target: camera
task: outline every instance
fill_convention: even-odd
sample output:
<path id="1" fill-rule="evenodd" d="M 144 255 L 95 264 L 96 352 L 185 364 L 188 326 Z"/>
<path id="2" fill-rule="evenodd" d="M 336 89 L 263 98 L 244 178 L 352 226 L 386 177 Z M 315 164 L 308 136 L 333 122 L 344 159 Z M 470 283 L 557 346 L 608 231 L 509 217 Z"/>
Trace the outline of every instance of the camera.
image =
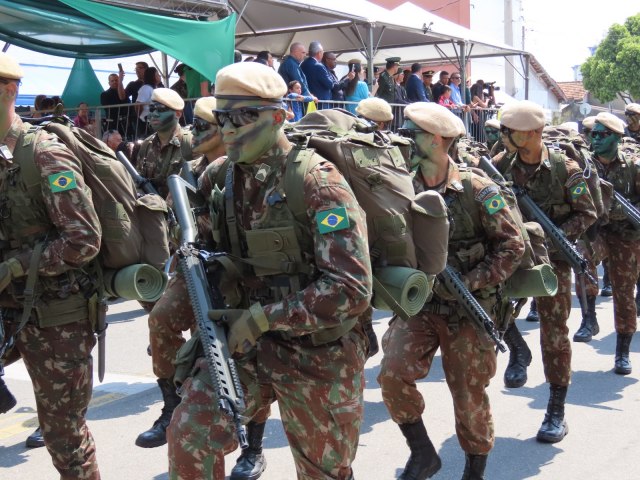
<path id="1" fill-rule="evenodd" d="M 496 81 L 492 81 L 494 82 L 485 82 L 485 90 L 489 91 L 492 86 L 494 90 L 500 90 L 500 88 L 499 86 L 495 86 Z"/>

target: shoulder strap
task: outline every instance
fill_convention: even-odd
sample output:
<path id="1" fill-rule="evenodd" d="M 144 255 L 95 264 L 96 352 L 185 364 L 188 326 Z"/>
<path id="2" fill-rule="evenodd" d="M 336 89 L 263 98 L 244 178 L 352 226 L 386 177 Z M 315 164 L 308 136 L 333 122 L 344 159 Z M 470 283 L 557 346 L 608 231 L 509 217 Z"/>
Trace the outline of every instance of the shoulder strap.
<path id="1" fill-rule="evenodd" d="M 471 178 L 471 171 L 461 168 L 460 169 L 460 177 L 463 184 L 464 190 L 461 196 L 461 200 L 464 206 L 464 208 L 468 213 L 474 217 L 474 221 L 479 224 L 480 215 L 478 203 L 475 200 Z"/>
<path id="2" fill-rule="evenodd" d="M 304 199 L 304 184 L 303 180 L 312 169 L 322 161 L 321 157 L 315 154 L 315 149 L 297 148 L 293 148 L 290 152 L 287 158 L 284 180 L 284 189 L 288 199 L 287 204 L 295 218 L 299 222 L 304 222 L 306 215 L 306 209 Z"/>
<path id="3" fill-rule="evenodd" d="M 225 178 L 225 190 L 224 194 L 225 204 L 225 211 L 227 227 L 232 254 L 233 254 L 238 258 L 242 258 L 242 251 L 238 232 L 237 221 L 235 213 L 235 205 L 233 188 L 234 184 L 234 169 L 232 164 L 229 168 L 226 169 Z"/>
<path id="4" fill-rule="evenodd" d="M 30 126 L 27 132 L 22 134 L 16 143 L 16 147 L 14 150 L 14 161 L 19 164 L 22 171 L 22 177 L 28 189 L 40 185 L 40 173 L 36 167 L 34 159 L 37 132 L 42 128 L 38 126 Z"/>
<path id="5" fill-rule="evenodd" d="M 183 162 L 187 162 L 193 159 L 193 153 L 191 147 L 191 134 L 189 130 L 182 128 L 182 140 L 180 145 L 180 149 Z"/>
<path id="6" fill-rule="evenodd" d="M 565 160 L 565 156 L 562 151 L 554 147 L 548 147 L 549 156 L 551 167 L 552 180 L 554 183 L 559 182 L 560 186 L 564 187 L 565 182 L 566 183 L 568 176 Z"/>

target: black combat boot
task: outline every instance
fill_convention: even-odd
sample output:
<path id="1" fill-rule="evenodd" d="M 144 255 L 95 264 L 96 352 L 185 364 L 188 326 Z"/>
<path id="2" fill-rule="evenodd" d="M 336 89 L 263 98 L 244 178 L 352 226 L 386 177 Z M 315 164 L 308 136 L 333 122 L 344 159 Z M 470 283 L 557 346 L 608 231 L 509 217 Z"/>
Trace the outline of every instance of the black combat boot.
<path id="1" fill-rule="evenodd" d="M 0 414 L 7 412 L 16 406 L 17 402 L 15 398 L 6 385 L 1 375 L 0 377 Z"/>
<path id="2" fill-rule="evenodd" d="M 162 393 L 164 405 L 161 416 L 156 420 L 151 428 L 138 436 L 135 442 L 136 445 L 143 448 L 152 448 L 167 444 L 166 435 L 166 430 L 170 422 L 174 410 L 180 402 L 181 398 L 177 395 L 175 386 L 172 379 L 158 379 L 158 384 Z"/>
<path id="3" fill-rule="evenodd" d="M 587 302 L 586 311 L 583 315 L 582 321 L 579 330 L 574 334 L 573 341 L 576 342 L 590 342 L 593 336 L 597 335 L 599 332 L 599 327 L 595 310 L 596 296 L 587 296 Z"/>
<path id="4" fill-rule="evenodd" d="M 605 297 L 612 297 L 612 287 L 609 276 L 608 267 L 605 261 L 603 264 L 603 273 L 602 282 L 603 286 L 600 293 L 600 296 Z"/>
<path id="5" fill-rule="evenodd" d="M 504 383 L 507 388 L 518 388 L 524 386 L 527 380 L 527 368 L 530 364 L 532 360 L 532 354 L 527 344 L 521 335 L 514 322 L 506 330 L 503 338 L 510 351 L 509 362 L 504 374 Z"/>
<path id="6" fill-rule="evenodd" d="M 561 441 L 568 433 L 568 425 L 564 418 L 564 408 L 567 390 L 567 386 L 562 386 L 550 384 L 550 395 L 547 410 L 542 425 L 539 430 L 536 437 L 539 442 L 550 443 L 556 443 Z"/>
<path id="7" fill-rule="evenodd" d="M 621 375 L 627 375 L 632 372 L 632 368 L 629 356 L 629 350 L 633 334 L 617 334 L 616 351 L 615 355 L 614 372 Z"/>
<path id="8" fill-rule="evenodd" d="M 46 446 L 43 438 L 40 426 L 39 425 L 35 431 L 27 437 L 25 444 L 26 448 L 38 448 Z"/>
<path id="9" fill-rule="evenodd" d="M 439 471 L 441 467 L 441 460 L 427 434 L 425 426 L 421 419 L 417 422 L 409 424 L 400 424 L 399 426 L 406 440 L 411 452 L 410 456 L 401 475 L 398 480 L 424 480 L 429 478 Z"/>
<path id="10" fill-rule="evenodd" d="M 487 459 L 487 455 L 478 455 L 466 454 L 465 468 L 463 473 L 462 480 L 484 480 L 484 473 Z"/>
<path id="11" fill-rule="evenodd" d="M 530 310 L 526 318 L 526 321 L 533 322 L 537 322 L 539 321 L 539 317 L 537 309 L 537 306 L 535 298 L 532 298 L 530 306 Z"/>
<path id="12" fill-rule="evenodd" d="M 252 421 L 247 424 L 247 433 L 248 447 L 243 450 L 234 467 L 231 472 L 230 480 L 255 480 L 259 478 L 266 468 L 266 459 L 262 452 L 262 448 L 263 436 L 266 423 L 256 423 Z"/>

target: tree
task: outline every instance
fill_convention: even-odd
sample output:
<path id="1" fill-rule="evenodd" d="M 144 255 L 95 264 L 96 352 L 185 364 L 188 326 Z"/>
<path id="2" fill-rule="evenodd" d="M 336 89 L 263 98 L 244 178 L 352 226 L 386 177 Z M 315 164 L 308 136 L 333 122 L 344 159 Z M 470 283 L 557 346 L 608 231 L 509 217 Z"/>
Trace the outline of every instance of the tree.
<path id="1" fill-rule="evenodd" d="M 623 25 L 615 24 L 610 27 L 607 35 L 598 46 L 596 51 L 581 67 L 584 87 L 602 102 L 613 101 L 620 92 L 626 92 L 634 98 L 640 98 L 640 51 L 640 13 L 627 19 Z"/>

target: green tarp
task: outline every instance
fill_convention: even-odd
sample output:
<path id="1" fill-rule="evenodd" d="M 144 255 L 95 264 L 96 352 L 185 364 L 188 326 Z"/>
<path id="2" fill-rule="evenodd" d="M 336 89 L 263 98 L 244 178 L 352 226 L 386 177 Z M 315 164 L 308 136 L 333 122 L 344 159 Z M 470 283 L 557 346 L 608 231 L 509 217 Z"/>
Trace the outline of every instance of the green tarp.
<path id="1" fill-rule="evenodd" d="M 70 108 L 76 107 L 80 102 L 84 102 L 90 105 L 100 105 L 100 93 L 104 90 L 97 77 L 88 59 L 76 59 L 70 74 L 65 88 L 62 95 L 62 98 L 65 105 Z"/>

